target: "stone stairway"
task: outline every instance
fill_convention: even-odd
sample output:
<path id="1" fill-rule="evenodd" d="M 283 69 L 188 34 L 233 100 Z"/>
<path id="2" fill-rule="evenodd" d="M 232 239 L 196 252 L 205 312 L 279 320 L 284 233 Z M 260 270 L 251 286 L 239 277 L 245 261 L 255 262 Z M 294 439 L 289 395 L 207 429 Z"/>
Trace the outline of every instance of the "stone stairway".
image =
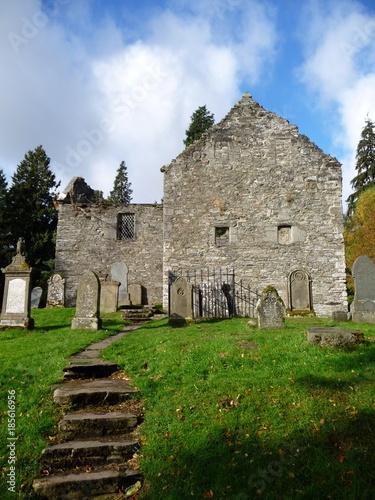
<path id="1" fill-rule="evenodd" d="M 54 392 L 55 403 L 63 407 L 64 415 L 58 426 L 58 432 L 55 443 L 44 449 L 42 453 L 41 465 L 45 476 L 33 480 L 34 491 L 42 497 L 56 500 L 71 499 L 79 500 L 92 499 L 119 499 L 128 498 L 141 488 L 142 475 L 138 472 L 135 457 L 139 444 L 136 435 L 141 416 L 139 405 L 134 395 L 137 391 L 120 371 L 116 364 L 99 359 L 101 350 L 140 326 L 130 325 L 118 334 L 102 341 L 88 346 L 86 350 L 70 358 L 68 366 L 64 370 L 64 381 Z"/>

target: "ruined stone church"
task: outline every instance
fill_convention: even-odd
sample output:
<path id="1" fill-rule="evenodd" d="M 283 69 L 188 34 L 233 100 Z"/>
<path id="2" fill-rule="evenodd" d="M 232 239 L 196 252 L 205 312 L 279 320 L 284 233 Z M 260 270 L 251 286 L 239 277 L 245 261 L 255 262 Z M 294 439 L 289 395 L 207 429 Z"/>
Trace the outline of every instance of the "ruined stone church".
<path id="1" fill-rule="evenodd" d="M 330 316 L 334 310 L 347 310 L 343 226 L 341 166 L 337 160 L 321 150 L 304 135 L 299 134 L 298 128 L 276 114 L 265 110 L 247 92 L 222 121 L 214 126 L 161 170 L 164 176 L 163 204 L 133 204 L 118 206 L 93 201 L 93 190 L 80 178 L 74 178 L 59 197 L 55 271 L 66 279 L 66 305 L 74 306 L 79 277 L 88 269 L 119 279 L 124 300 L 130 284 L 142 286 L 142 304 L 168 303 L 168 275 L 170 271 L 232 268 L 237 279 L 260 291 L 269 284 L 275 287 L 289 311 L 312 312 L 319 316 Z"/>

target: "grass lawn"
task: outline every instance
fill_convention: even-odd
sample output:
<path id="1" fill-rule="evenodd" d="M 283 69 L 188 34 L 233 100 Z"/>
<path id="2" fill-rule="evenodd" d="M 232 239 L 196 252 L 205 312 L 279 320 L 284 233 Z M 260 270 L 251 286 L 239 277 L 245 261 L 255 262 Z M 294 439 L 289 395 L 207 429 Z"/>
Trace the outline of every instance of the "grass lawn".
<path id="1" fill-rule="evenodd" d="M 247 319 L 205 322 L 174 329 L 165 321 L 155 321 L 128 335 L 104 351 L 104 356 L 122 365 L 142 394 L 145 418 L 141 428 L 140 464 L 146 479 L 140 498 L 153 500 L 199 498 L 250 500 L 254 498 L 299 498 L 366 499 L 374 498 L 375 480 L 375 325 L 341 324 L 346 328 L 357 328 L 365 333 L 366 342 L 353 352 L 318 348 L 307 343 L 305 333 L 308 325 L 331 325 L 330 320 L 294 318 L 286 321 L 286 330 L 262 331 L 247 328 Z M 61 380 L 67 357 L 89 344 L 119 331 L 124 324 L 119 314 L 103 315 L 103 331 L 71 331 L 70 325 L 75 309 L 33 310 L 36 328 L 32 331 L 10 330 L 0 332 L 0 374 L 2 398 L 1 447 L 2 475 L 1 498 L 33 499 L 32 480 L 38 474 L 41 451 L 55 433 L 60 411 L 52 401 L 52 385 Z M 16 494 L 7 493 L 8 444 L 7 406 L 9 391 L 16 391 Z"/>
<path id="2" fill-rule="evenodd" d="M 285 330 L 263 331 L 248 328 L 246 319 L 206 322 L 175 329 L 163 321 L 150 323 L 104 350 L 104 356 L 120 364 L 142 393 L 144 404 L 144 422 L 141 428 L 142 447 L 139 460 L 147 481 L 140 499 L 172 499 L 202 498 L 249 500 L 256 498 L 373 499 L 375 494 L 375 325 L 343 324 L 338 326 L 360 329 L 365 335 L 366 342 L 352 352 L 312 346 L 306 340 L 307 325 L 334 325 L 329 319 L 287 319 Z"/>
<path id="3" fill-rule="evenodd" d="M 111 315 L 102 315 L 103 329 L 99 331 L 72 331 L 70 326 L 75 310 L 67 308 L 65 309 L 50 309 L 32 310 L 32 315 L 35 320 L 35 328 L 30 331 L 12 329 L 0 331 L 0 354 L 1 426 L 0 452 L 2 472 L 0 495 L 1 499 L 29 499 L 34 497 L 31 487 L 33 478 L 40 472 L 39 462 L 42 450 L 49 442 L 48 436 L 53 437 L 57 429 L 57 423 L 60 417 L 60 410 L 53 403 L 52 385 L 62 380 L 67 357 L 81 350 L 90 343 L 100 340 L 119 331 L 125 323 L 120 318 L 119 313 Z M 8 460 L 14 458 L 13 451 L 6 446 L 10 443 L 8 428 L 8 395 L 12 396 L 14 391 L 15 400 L 15 435 L 18 439 L 15 443 L 15 453 L 16 493 L 8 492 L 9 466 Z"/>

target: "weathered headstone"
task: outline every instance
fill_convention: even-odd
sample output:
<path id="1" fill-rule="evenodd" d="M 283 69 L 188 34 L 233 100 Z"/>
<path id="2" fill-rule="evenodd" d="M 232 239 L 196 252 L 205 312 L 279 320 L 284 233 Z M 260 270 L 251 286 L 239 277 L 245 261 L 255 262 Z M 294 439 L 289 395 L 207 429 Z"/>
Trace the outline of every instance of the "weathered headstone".
<path id="1" fill-rule="evenodd" d="M 142 286 L 139 284 L 134 284 L 129 284 L 128 289 L 130 300 L 132 306 L 138 306 L 142 305 Z"/>
<path id="2" fill-rule="evenodd" d="M 347 321 L 348 319 L 348 315 L 347 311 L 333 311 L 332 314 L 332 320 L 335 321 L 341 321 L 339 322 Z"/>
<path id="3" fill-rule="evenodd" d="M 371 259 L 367 256 L 364 255 L 357 258 L 353 265 L 352 272 L 355 284 L 355 292 L 354 299 L 351 305 L 350 309 L 353 321 L 358 322 L 375 323 L 375 266 Z"/>
<path id="4" fill-rule="evenodd" d="M 111 279 L 107 276 L 100 279 L 100 313 L 107 313 L 116 312 L 118 308 L 118 303 L 119 289 L 120 283 Z"/>
<path id="5" fill-rule="evenodd" d="M 40 287 L 34 287 L 31 292 L 31 308 L 39 308 L 41 300 L 42 292 L 43 294 L 43 289 Z"/>
<path id="6" fill-rule="evenodd" d="M 334 347 L 339 347 L 343 348 L 347 347 L 351 347 L 364 341 L 364 337 L 363 333 L 353 330 L 346 330 L 336 327 L 311 327 L 307 333 L 307 338 L 309 342 L 316 345 Z"/>
<path id="7" fill-rule="evenodd" d="M 285 310 L 285 306 L 276 289 L 272 286 L 268 286 L 263 291 L 259 300 L 256 308 L 258 320 L 258 325 L 259 329 L 267 329 L 284 328 Z"/>
<path id="8" fill-rule="evenodd" d="M 98 330 L 101 326 L 99 300 L 100 294 L 100 284 L 99 279 L 93 271 L 86 271 L 79 281 L 78 289 L 77 293 L 76 314 L 75 318 L 73 318 L 71 328 L 74 329 L 83 329 Z"/>
<path id="9" fill-rule="evenodd" d="M 47 304 L 46 302 L 47 307 L 65 307 L 65 279 L 59 274 L 55 274 L 48 279 Z"/>
<path id="10" fill-rule="evenodd" d="M 26 263 L 24 253 L 24 240 L 20 238 L 17 244 L 17 252 L 10 265 L 1 271 L 5 274 L 4 294 L 0 326 L 10 327 L 33 328 L 34 320 L 30 317 L 31 301 L 31 297 L 30 280 L 33 269 Z"/>
<path id="11" fill-rule="evenodd" d="M 291 273 L 289 277 L 289 295 L 290 307 L 291 311 L 304 311 L 304 312 L 312 310 L 311 289 L 311 281 L 309 275 L 303 270 L 296 270 Z"/>
<path id="12" fill-rule="evenodd" d="M 119 291 L 118 304 L 120 306 L 126 305 L 130 305 L 130 300 L 128 290 L 128 267 L 123 261 L 119 261 L 112 264 L 111 269 L 111 278 L 116 281 L 120 283 Z"/>
<path id="13" fill-rule="evenodd" d="M 192 287 L 188 281 L 184 277 L 179 277 L 172 285 L 170 289 L 170 303 L 169 322 L 177 324 L 184 323 L 188 320 L 193 319 L 193 308 L 192 291 Z"/>

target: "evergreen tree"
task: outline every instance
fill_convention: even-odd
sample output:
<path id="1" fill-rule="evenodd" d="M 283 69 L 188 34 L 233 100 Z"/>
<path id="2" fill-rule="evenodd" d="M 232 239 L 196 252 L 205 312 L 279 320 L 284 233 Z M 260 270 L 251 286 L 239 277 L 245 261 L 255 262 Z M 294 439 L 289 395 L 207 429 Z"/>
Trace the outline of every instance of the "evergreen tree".
<path id="1" fill-rule="evenodd" d="M 375 184 L 375 138 L 374 123 L 367 117 L 364 128 L 362 129 L 361 138 L 357 146 L 356 159 L 356 165 L 357 175 L 352 179 L 351 184 L 354 191 L 347 199 L 348 205 L 348 216 L 353 215 L 355 204 L 360 194 L 371 185 Z"/>
<path id="2" fill-rule="evenodd" d="M 10 263 L 9 254 L 9 230 L 7 222 L 7 197 L 8 193 L 6 177 L 2 169 L 0 169 L 0 268 L 6 267 L 6 265 Z"/>
<path id="3" fill-rule="evenodd" d="M 44 272 L 44 280 L 52 270 L 55 251 L 55 235 L 57 224 L 57 213 L 54 207 L 54 199 L 56 195 L 56 190 L 60 183 L 56 183 L 55 176 L 50 169 L 50 161 L 42 146 L 38 146 L 34 151 L 29 150 L 21 162 L 12 178 L 12 185 L 8 193 L 7 215 L 13 248 L 13 254 L 19 237 L 23 237 L 25 241 L 27 262 L 38 270 Z"/>
<path id="4" fill-rule="evenodd" d="M 114 182 L 113 190 L 110 192 L 108 200 L 115 204 L 129 204 L 132 199 L 132 193 L 131 184 L 128 179 L 127 168 L 125 162 L 126 161 L 122 161 L 118 169 Z"/>
<path id="5" fill-rule="evenodd" d="M 201 137 L 203 133 L 207 131 L 210 127 L 214 125 L 214 115 L 208 112 L 205 105 L 200 107 L 195 111 L 191 117 L 191 122 L 189 128 L 185 131 L 186 137 L 183 142 L 186 147 L 190 145 Z"/>

